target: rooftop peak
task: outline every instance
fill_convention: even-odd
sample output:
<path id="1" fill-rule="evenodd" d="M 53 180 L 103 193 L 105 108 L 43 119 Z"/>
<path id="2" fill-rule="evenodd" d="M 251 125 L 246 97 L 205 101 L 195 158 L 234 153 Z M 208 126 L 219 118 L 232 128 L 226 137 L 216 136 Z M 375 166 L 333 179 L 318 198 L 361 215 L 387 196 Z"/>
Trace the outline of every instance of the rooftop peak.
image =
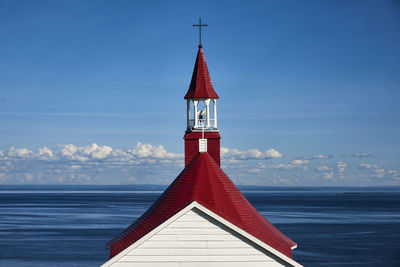
<path id="1" fill-rule="evenodd" d="M 205 98 L 218 99 L 219 97 L 214 90 L 211 81 L 209 73 L 204 54 L 202 49 L 202 45 L 200 43 L 199 47 L 193 72 L 191 81 L 190 86 L 184 98 L 186 99 L 193 98 Z"/>

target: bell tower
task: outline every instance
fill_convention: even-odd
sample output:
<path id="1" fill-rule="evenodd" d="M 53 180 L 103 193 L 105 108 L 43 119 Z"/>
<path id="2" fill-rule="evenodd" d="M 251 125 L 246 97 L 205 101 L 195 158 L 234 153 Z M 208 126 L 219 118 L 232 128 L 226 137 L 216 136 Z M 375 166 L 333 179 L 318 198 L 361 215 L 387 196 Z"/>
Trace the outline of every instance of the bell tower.
<path id="1" fill-rule="evenodd" d="M 201 44 L 199 47 L 193 72 L 191 82 L 188 90 L 184 98 L 187 102 L 187 129 L 184 137 L 185 143 L 185 167 L 198 152 L 208 152 L 218 165 L 220 165 L 220 137 L 217 125 L 217 100 L 219 97 L 214 90 L 212 85 Z"/>

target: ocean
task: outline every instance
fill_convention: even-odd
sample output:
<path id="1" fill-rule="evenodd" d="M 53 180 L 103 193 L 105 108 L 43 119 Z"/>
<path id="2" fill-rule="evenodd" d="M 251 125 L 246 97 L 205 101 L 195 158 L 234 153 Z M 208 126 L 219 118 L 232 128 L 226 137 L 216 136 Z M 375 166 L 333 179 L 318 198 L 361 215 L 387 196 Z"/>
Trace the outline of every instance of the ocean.
<path id="1" fill-rule="evenodd" d="M 0 190 L 0 267 L 17 266 L 21 267 L 50 266 L 62 267 L 67 266 L 99 266 L 107 261 L 109 251 L 105 248 L 105 244 L 129 225 L 153 203 L 166 187 L 154 185 L 98 186 L 53 186 L 49 185 L 11 186 L 1 185 Z M 239 186 L 242 192 L 258 211 L 286 235 L 299 244 L 298 248 L 293 251 L 294 260 L 306 266 L 400 266 L 400 187 L 361 188 L 353 187 L 326 188 L 300 187 L 271 187 Z"/>

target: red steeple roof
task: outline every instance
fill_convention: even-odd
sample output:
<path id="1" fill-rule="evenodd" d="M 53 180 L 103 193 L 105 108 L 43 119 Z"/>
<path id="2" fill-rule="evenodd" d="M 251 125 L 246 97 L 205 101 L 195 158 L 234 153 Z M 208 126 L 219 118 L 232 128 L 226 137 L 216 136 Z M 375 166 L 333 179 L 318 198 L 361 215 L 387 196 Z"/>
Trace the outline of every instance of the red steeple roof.
<path id="1" fill-rule="evenodd" d="M 139 218 L 131 225 L 119 235 L 107 244 L 110 248 L 110 259 L 157 227 L 188 205 L 195 201 L 255 237 L 287 256 L 292 258 L 291 248 L 297 244 L 289 239 L 264 218 L 247 200 L 208 153 L 198 153 L 154 204 Z"/>
<path id="2" fill-rule="evenodd" d="M 209 98 L 218 99 L 219 97 L 214 90 L 212 85 L 207 66 L 204 54 L 201 45 L 199 48 L 195 64 L 191 82 L 188 90 L 184 98 L 186 99 L 191 98 Z"/>

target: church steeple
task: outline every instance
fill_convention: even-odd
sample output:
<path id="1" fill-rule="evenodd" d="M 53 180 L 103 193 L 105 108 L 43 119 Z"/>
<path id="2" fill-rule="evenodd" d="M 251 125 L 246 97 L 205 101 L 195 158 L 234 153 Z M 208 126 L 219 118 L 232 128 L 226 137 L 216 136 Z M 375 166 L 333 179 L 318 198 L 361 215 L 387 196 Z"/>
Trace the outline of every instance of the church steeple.
<path id="1" fill-rule="evenodd" d="M 220 137 L 217 126 L 217 99 L 219 98 L 212 85 L 202 46 L 200 44 L 199 47 L 193 72 L 191 82 L 188 90 L 184 98 L 187 100 L 187 129 L 184 137 L 185 141 L 185 164 L 186 166 L 198 152 L 208 152 L 217 163 L 220 164 Z"/>

